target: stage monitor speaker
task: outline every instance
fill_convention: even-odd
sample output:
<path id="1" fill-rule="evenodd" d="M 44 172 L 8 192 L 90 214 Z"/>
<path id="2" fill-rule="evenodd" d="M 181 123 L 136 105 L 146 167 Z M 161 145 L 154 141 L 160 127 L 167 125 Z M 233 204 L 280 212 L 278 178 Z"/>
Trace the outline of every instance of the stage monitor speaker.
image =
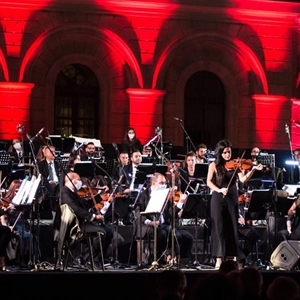
<path id="1" fill-rule="evenodd" d="M 271 263 L 275 268 L 279 268 L 287 270 L 291 270 L 296 268 L 300 266 L 300 241 L 282 241 L 277 247 L 274 251 L 271 256 Z"/>

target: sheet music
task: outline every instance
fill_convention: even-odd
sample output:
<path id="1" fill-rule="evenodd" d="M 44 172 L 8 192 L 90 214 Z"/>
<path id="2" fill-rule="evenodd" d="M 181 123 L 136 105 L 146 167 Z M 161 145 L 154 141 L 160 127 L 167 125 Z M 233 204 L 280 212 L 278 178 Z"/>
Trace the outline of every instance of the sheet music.
<path id="1" fill-rule="evenodd" d="M 32 185 L 32 187 L 30 191 L 28 197 L 28 199 L 27 202 L 25 198 L 26 204 L 30 204 L 32 203 L 34 198 L 35 198 L 35 195 L 41 180 L 41 174 L 40 174 L 37 179 L 35 179 Z"/>
<path id="2" fill-rule="evenodd" d="M 164 207 L 170 189 L 168 187 L 167 189 L 163 189 L 157 190 L 151 192 L 151 196 L 148 204 L 146 208 L 145 213 L 161 213 Z"/>
<path id="3" fill-rule="evenodd" d="M 71 137 L 75 138 L 75 142 L 77 142 L 81 144 L 86 144 L 90 142 L 93 142 L 96 148 L 97 147 L 103 148 L 101 144 L 101 141 L 99 139 L 85 138 L 73 136 Z"/>
<path id="4" fill-rule="evenodd" d="M 16 205 L 20 205 L 23 198 L 23 197 L 25 190 L 25 185 L 28 180 L 28 176 L 26 176 L 23 180 L 18 191 L 12 200 L 12 203 Z"/>
<path id="5" fill-rule="evenodd" d="M 282 188 L 282 190 L 286 191 L 289 195 L 293 195 L 296 194 L 298 188 L 300 188 L 300 185 L 294 184 L 296 185 L 284 185 Z"/>

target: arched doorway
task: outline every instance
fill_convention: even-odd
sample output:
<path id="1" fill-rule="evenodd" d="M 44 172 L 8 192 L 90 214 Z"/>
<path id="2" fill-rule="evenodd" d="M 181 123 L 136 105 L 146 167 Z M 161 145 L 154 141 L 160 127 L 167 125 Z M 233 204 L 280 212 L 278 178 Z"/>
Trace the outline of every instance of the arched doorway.
<path id="1" fill-rule="evenodd" d="M 209 148 L 214 149 L 215 144 L 221 139 L 224 138 L 225 128 L 224 120 L 225 112 L 225 100 L 226 96 L 224 87 L 220 79 L 213 73 L 206 71 L 200 71 L 193 74 L 188 80 L 185 87 L 184 100 L 184 112 L 185 128 L 195 146 L 197 146 L 200 142 L 206 144 Z M 188 142 L 185 139 L 185 144 Z M 192 147 L 189 148 L 193 151 Z"/>
<path id="2" fill-rule="evenodd" d="M 84 137 L 93 137 L 98 136 L 98 109 L 99 105 L 98 101 L 99 97 L 99 85 L 96 77 L 92 71 L 86 66 L 79 64 L 71 64 L 64 67 L 59 73 L 56 79 L 55 88 L 55 111 L 54 128 L 55 134 L 63 134 L 67 136 L 74 135 L 78 135 Z"/>

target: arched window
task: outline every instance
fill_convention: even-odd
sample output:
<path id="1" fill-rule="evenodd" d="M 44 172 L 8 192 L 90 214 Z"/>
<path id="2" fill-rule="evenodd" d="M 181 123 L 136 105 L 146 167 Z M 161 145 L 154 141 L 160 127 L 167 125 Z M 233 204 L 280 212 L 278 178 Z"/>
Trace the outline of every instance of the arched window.
<path id="1" fill-rule="evenodd" d="M 184 117 L 185 122 L 184 125 L 186 130 L 195 146 L 200 143 L 204 143 L 210 148 L 214 149 L 215 144 L 221 139 L 224 138 L 225 128 L 224 120 L 225 110 L 225 100 L 226 96 L 224 87 L 220 79 L 213 73 L 206 71 L 199 71 L 190 77 L 186 84 L 185 90 Z"/>
<path id="2" fill-rule="evenodd" d="M 67 136 L 74 135 L 85 137 L 93 137 L 98 136 L 98 110 L 99 88 L 97 79 L 93 72 L 86 66 L 79 64 L 72 64 L 64 67 L 59 73 L 56 80 L 55 89 L 55 119 L 54 121 L 56 134 L 63 134 Z"/>

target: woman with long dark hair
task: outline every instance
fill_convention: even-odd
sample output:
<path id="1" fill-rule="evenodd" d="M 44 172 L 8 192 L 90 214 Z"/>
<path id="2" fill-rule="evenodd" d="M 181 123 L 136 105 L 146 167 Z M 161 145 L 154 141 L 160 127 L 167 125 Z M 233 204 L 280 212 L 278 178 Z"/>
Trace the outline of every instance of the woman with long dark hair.
<path id="1" fill-rule="evenodd" d="M 230 163 L 232 152 L 232 148 L 231 143 L 225 139 L 217 143 L 215 151 L 216 158 L 214 162 L 210 163 L 207 176 L 207 186 L 212 190 L 212 195 L 210 207 L 211 213 L 211 229 L 212 251 L 212 255 L 216 260 L 215 268 L 219 268 L 224 259 L 231 259 L 236 260 L 238 252 L 238 199 L 237 180 L 240 180 L 242 183 L 250 179 L 255 170 L 262 170 L 263 166 L 261 164 L 253 166 L 251 171 L 245 174 L 243 172 L 239 162 L 232 169 L 232 163 Z"/>
<path id="2" fill-rule="evenodd" d="M 139 139 L 137 139 L 135 130 L 133 129 L 135 128 L 130 127 L 126 132 L 123 139 L 122 147 L 122 151 L 128 152 L 129 156 L 129 158 L 134 151 L 134 150 L 138 150 L 142 153 L 143 148 L 142 145 L 142 144 Z"/>

